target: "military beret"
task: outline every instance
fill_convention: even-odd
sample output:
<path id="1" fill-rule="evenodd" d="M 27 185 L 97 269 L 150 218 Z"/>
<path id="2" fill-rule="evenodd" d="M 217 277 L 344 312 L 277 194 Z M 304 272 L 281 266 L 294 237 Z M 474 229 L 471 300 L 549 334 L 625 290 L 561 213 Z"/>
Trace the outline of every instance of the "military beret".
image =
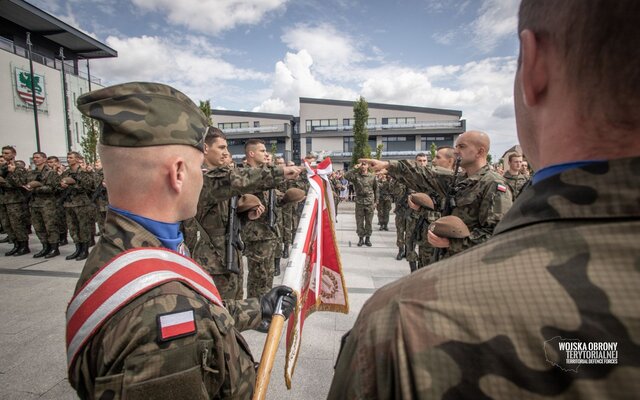
<path id="1" fill-rule="evenodd" d="M 464 222 L 458 217 L 451 215 L 442 217 L 430 224 L 429 229 L 433 233 L 438 236 L 448 238 L 465 238 L 469 236 L 470 232 L 468 228 Z"/>
<path id="2" fill-rule="evenodd" d="M 285 193 L 282 200 L 283 203 L 295 203 L 299 202 L 305 198 L 306 194 L 303 190 L 302 190 L 298 188 L 289 188 Z"/>
<path id="3" fill-rule="evenodd" d="M 237 208 L 237 212 L 241 213 L 244 212 L 249 211 L 258 207 L 262 204 L 258 197 L 254 195 L 250 194 L 243 194 L 238 200 Z"/>
<path id="4" fill-rule="evenodd" d="M 142 147 L 179 144 L 192 146 L 202 150 L 204 138 L 208 125 L 207 119 L 200 109 L 185 95 L 172 87 L 159 83 L 131 82 L 109 87 L 87 93 L 77 98 L 77 107 L 81 113 L 101 122 L 100 143 L 111 146 L 124 147 Z"/>
<path id="5" fill-rule="evenodd" d="M 411 201 L 417 205 L 428 208 L 432 210 L 434 209 L 434 204 L 432 199 L 427 194 L 423 193 L 414 193 L 410 195 Z"/>
<path id="6" fill-rule="evenodd" d="M 76 183 L 76 180 L 70 177 L 65 177 L 61 179 L 61 182 L 65 183 L 67 185 L 72 185 Z"/>
<path id="7" fill-rule="evenodd" d="M 41 182 L 37 181 L 32 181 L 27 183 L 28 186 L 33 189 L 33 188 L 37 188 L 43 186 Z"/>

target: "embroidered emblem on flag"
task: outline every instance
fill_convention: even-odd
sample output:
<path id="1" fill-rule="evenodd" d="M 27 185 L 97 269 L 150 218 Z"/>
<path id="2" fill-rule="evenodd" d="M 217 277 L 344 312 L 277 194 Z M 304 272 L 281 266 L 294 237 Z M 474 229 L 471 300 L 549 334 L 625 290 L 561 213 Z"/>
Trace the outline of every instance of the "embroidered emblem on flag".
<path id="1" fill-rule="evenodd" d="M 163 342 L 166 341 L 182 337 L 191 335 L 196 333 L 195 318 L 194 309 L 189 310 L 160 315 L 158 316 L 159 340 Z"/>
<path id="2" fill-rule="evenodd" d="M 501 192 L 505 192 L 507 191 L 507 187 L 506 186 L 502 184 L 498 184 L 497 186 L 497 190 Z"/>

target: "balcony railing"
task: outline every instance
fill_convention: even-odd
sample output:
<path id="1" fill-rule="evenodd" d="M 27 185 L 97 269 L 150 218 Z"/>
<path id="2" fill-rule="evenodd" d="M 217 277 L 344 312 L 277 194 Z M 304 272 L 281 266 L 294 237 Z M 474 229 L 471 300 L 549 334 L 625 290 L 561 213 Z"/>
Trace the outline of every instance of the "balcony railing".
<path id="1" fill-rule="evenodd" d="M 410 156 L 414 156 L 419 153 L 423 153 L 426 151 L 420 151 L 413 150 L 409 151 L 382 151 L 382 157 L 391 157 Z M 324 152 L 320 152 L 325 156 L 338 158 L 339 157 L 351 157 L 353 152 L 342 152 L 334 151 Z"/>
<path id="2" fill-rule="evenodd" d="M 281 132 L 290 133 L 290 124 L 277 124 L 275 125 L 265 125 L 257 127 L 247 127 L 222 129 L 225 134 L 234 133 L 266 133 Z"/>
<path id="3" fill-rule="evenodd" d="M 449 129 L 462 128 L 463 122 L 459 120 L 455 121 L 422 121 L 413 123 L 395 124 L 380 124 L 366 125 L 367 129 L 370 131 L 394 129 L 400 129 L 404 130 L 411 129 Z M 316 126 L 311 128 L 311 132 L 340 131 L 349 131 L 353 130 L 353 125 L 337 125 L 335 126 Z"/>
<path id="4" fill-rule="evenodd" d="M 33 52 L 32 53 L 32 61 L 58 70 L 62 70 L 62 61 L 58 59 L 52 58 Z M 15 43 L 5 38 L 0 37 L 0 49 L 7 51 L 22 57 L 27 58 L 28 54 L 25 48 L 15 45 Z M 75 64 L 71 61 L 65 61 L 65 73 L 77 76 L 83 79 L 87 80 L 87 73 L 79 70 L 76 74 Z M 91 76 L 91 82 L 101 85 L 101 79 L 95 76 Z"/>

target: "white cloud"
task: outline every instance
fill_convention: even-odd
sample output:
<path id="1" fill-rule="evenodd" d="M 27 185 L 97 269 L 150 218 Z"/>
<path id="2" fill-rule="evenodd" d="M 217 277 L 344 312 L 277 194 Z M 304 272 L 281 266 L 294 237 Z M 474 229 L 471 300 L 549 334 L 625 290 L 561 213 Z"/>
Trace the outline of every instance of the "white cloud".
<path id="1" fill-rule="evenodd" d="M 100 60 L 92 63 L 92 72 L 101 77 L 108 77 L 110 84 L 131 81 L 151 81 L 167 83 L 186 93 L 195 101 L 202 99 L 219 99 L 236 95 L 239 91 L 233 91 L 231 86 L 236 81 L 266 81 L 270 75 L 248 69 L 239 68 L 219 58 L 215 48 L 207 47 L 201 38 L 186 37 L 178 41 L 152 36 L 121 38 L 110 36 L 105 43 L 118 51 L 118 58 Z"/>
<path id="2" fill-rule="evenodd" d="M 178 1 L 172 0 L 133 0 L 134 4 L 144 10 L 166 12 L 168 21 L 173 24 L 182 25 L 194 30 L 213 34 L 232 29 L 240 25 L 253 25 L 262 21 L 269 13 L 284 9 L 287 0 L 182 0 Z"/>
<path id="3" fill-rule="evenodd" d="M 347 99 L 351 100 L 357 98 L 357 92 L 346 87 L 322 82 L 312 71 L 313 59 L 307 50 L 302 50 L 297 53 L 287 53 L 284 60 L 277 62 L 273 79 L 271 94 L 268 99 L 264 100 L 254 111 L 298 114 L 299 97 L 309 97 L 339 99 Z"/>
<path id="4" fill-rule="evenodd" d="M 471 27 L 473 42 L 481 52 L 487 53 L 494 49 L 500 41 L 515 34 L 517 26 L 517 16 L 520 0 L 485 0 L 480 8 L 478 17 L 472 22 Z"/>

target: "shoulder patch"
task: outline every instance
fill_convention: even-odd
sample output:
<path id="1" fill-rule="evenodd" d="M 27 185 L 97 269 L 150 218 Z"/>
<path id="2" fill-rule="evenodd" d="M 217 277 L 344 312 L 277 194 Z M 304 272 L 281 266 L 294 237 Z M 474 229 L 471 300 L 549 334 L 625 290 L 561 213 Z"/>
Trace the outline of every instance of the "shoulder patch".
<path id="1" fill-rule="evenodd" d="M 159 315 L 157 316 L 158 332 L 158 341 L 163 342 L 191 335 L 196 333 L 195 316 L 194 309 L 184 311 L 176 312 Z"/>
<path id="2" fill-rule="evenodd" d="M 501 192 L 505 192 L 507 191 L 507 187 L 504 185 L 500 183 L 497 186 L 497 190 Z"/>

